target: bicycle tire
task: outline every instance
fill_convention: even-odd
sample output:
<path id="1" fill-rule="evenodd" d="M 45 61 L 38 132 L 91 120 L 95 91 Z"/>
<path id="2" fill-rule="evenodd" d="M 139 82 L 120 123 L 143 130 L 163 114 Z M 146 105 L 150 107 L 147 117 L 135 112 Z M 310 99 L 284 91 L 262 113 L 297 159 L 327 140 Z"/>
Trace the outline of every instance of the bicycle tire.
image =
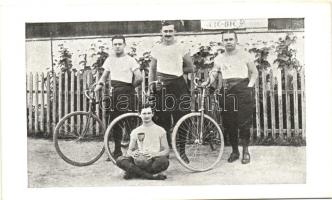
<path id="1" fill-rule="evenodd" d="M 103 143 L 103 138 L 105 130 L 105 127 L 100 119 L 95 115 L 91 113 L 83 111 L 78 111 L 67 114 L 62 118 L 57 124 L 54 131 L 53 139 L 56 151 L 61 158 L 66 162 L 74 166 L 87 166 L 92 164 L 96 162 L 103 154 L 105 150 Z M 94 126 L 94 122 L 95 123 L 99 124 L 99 132 L 97 134 L 97 128 L 98 126 Z M 66 131 L 69 129 L 69 132 Z"/>
<path id="2" fill-rule="evenodd" d="M 104 145 L 111 161 L 115 164 L 116 164 L 116 159 L 113 154 L 115 145 L 114 142 L 114 131 L 116 126 L 121 127 L 122 131 L 122 135 L 121 140 L 122 138 L 121 145 L 122 155 L 125 155 L 129 144 L 130 136 L 131 131 L 136 128 L 142 124 L 142 120 L 139 115 L 138 113 L 126 113 L 121 115 L 114 119 L 108 127 L 105 133 L 104 140 Z"/>
<path id="3" fill-rule="evenodd" d="M 172 137 L 172 143 L 173 149 L 177 158 L 181 165 L 190 170 L 196 172 L 201 172 L 211 170 L 221 159 L 222 154 L 224 149 L 224 140 L 223 135 L 221 129 L 215 120 L 214 120 L 208 115 L 204 114 L 203 134 L 203 141 L 198 144 L 198 132 L 201 114 L 200 112 L 195 112 L 186 115 L 181 118 L 176 124 L 173 130 Z M 189 158 L 184 160 L 184 157 Z M 190 161 L 185 163 L 185 160 Z"/>

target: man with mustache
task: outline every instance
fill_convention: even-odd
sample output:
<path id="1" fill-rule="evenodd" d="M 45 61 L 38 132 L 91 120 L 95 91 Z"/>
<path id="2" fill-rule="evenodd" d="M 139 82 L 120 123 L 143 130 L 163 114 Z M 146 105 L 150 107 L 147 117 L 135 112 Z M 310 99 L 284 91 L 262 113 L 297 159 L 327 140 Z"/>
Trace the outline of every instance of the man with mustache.
<path id="1" fill-rule="evenodd" d="M 218 72 L 222 72 L 223 82 L 223 88 L 225 91 L 224 95 L 225 103 L 223 113 L 223 125 L 225 129 L 225 132 L 229 134 L 232 148 L 232 152 L 227 162 L 233 162 L 239 158 L 240 152 L 239 154 L 238 144 L 239 142 L 238 133 L 241 139 L 243 147 L 242 160 L 241 159 L 242 164 L 248 164 L 250 161 L 250 154 L 248 149 L 250 138 L 250 127 L 252 126 L 253 106 L 253 99 L 254 85 L 258 76 L 258 72 L 255 65 L 247 52 L 236 47 L 237 41 L 238 43 L 237 34 L 233 31 L 228 31 L 222 34 L 222 41 L 226 51 L 224 53 L 217 56 L 214 61 L 214 66 L 210 72 L 208 80 L 202 84 L 205 86 L 215 82 Z"/>
<path id="2" fill-rule="evenodd" d="M 190 105 L 182 104 L 186 100 L 190 102 L 190 93 L 183 76 L 185 72 L 191 72 L 195 69 L 188 51 L 175 39 L 175 28 L 173 23 L 165 21 L 162 25 L 161 31 L 162 39 L 161 44 L 158 44 L 152 48 L 151 53 L 152 59 L 151 57 L 149 76 L 149 82 L 159 80 L 163 83 L 163 89 L 156 91 L 157 103 L 157 107 L 156 114 L 157 118 L 156 123 L 166 129 L 169 146 L 171 143 L 171 131 L 172 117 L 174 124 L 183 116 L 190 111 Z M 182 158 L 185 162 L 189 162 L 189 161 L 185 153 L 185 149 L 180 147 L 180 153 Z"/>

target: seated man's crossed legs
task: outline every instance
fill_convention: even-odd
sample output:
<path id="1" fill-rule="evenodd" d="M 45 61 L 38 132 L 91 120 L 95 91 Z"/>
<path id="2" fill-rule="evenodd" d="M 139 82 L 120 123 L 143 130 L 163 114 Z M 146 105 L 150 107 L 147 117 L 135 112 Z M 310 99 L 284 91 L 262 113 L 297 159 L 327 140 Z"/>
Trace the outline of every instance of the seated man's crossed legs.
<path id="1" fill-rule="evenodd" d="M 165 175 L 159 173 L 163 171 L 164 171 L 168 168 L 169 164 L 169 159 L 167 156 L 152 158 L 152 162 L 145 168 L 143 169 L 136 165 L 133 158 L 125 156 L 121 156 L 116 159 L 116 162 L 117 166 L 125 171 L 124 179 L 140 178 L 154 180 L 164 180 L 168 177 Z"/>

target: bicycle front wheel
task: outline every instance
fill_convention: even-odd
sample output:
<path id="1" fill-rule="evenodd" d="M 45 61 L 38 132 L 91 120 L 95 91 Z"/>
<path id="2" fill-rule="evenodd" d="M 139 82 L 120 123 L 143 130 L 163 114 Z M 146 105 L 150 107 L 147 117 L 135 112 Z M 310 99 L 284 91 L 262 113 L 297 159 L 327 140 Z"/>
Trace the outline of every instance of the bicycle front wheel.
<path id="1" fill-rule="evenodd" d="M 102 122 L 98 117 L 91 113 L 82 111 L 78 111 L 76 112 L 70 113 L 63 117 L 58 123 L 55 128 L 53 137 L 55 148 L 60 157 L 65 161 L 70 164 L 76 166 L 85 166 L 90 165 L 97 161 L 101 157 L 105 150 L 103 143 L 103 139 L 105 128 Z"/>
<path id="2" fill-rule="evenodd" d="M 195 112 L 197 113 L 191 113 L 184 116 L 177 122 L 174 128 L 172 136 L 172 141 L 173 149 L 177 158 L 182 165 L 188 169 L 194 171 L 200 172 L 209 170 L 213 168 L 220 160 L 223 152 L 224 146 L 224 140 L 222 132 L 218 124 L 209 116 L 205 114 L 203 118 L 203 123 L 201 123 L 201 113 Z"/>
<path id="3" fill-rule="evenodd" d="M 108 127 L 105 133 L 104 140 L 104 145 L 108 154 L 109 157 L 114 164 L 116 164 L 116 158 L 121 155 L 126 155 L 130 140 L 130 135 L 132 131 L 133 130 L 142 124 L 142 120 L 139 115 L 138 113 L 128 113 L 121 115 L 114 119 Z M 117 148 L 121 150 L 121 152 L 119 152 L 115 150 Z M 118 147 L 115 146 L 118 145 Z"/>

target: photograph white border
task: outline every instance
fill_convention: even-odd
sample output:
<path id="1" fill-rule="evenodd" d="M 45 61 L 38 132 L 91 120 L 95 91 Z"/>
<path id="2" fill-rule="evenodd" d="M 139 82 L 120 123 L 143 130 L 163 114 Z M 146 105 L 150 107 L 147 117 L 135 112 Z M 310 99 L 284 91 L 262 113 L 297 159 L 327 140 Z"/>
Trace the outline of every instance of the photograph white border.
<path id="1" fill-rule="evenodd" d="M 222 3 L 215 1 L 184 1 L 180 3 L 176 1 L 158 2 L 144 0 L 136 1 L 122 1 L 110 3 L 105 1 L 79 3 L 75 1 L 63 1 L 46 2 L 42 1 L 4 1 L 0 7 L 1 23 L 0 31 L 1 91 L 1 126 L 2 168 L 2 199 L 84 199 L 126 199 L 204 199 L 221 198 L 225 199 L 234 198 L 287 198 L 332 197 L 332 134 L 331 127 L 332 101 L 331 94 L 332 90 L 331 53 L 331 4 L 319 2 L 315 3 L 287 3 L 283 2 L 265 3 L 260 2 L 250 3 Z M 27 162 L 26 97 L 25 32 L 25 22 L 63 22 L 92 21 L 121 21 L 144 20 L 177 19 L 227 19 L 250 18 L 292 18 L 294 17 L 305 18 L 305 58 L 306 78 L 307 156 L 307 184 L 269 185 L 198 186 L 173 187 L 169 186 L 155 187 L 118 187 L 72 188 L 28 188 Z"/>

